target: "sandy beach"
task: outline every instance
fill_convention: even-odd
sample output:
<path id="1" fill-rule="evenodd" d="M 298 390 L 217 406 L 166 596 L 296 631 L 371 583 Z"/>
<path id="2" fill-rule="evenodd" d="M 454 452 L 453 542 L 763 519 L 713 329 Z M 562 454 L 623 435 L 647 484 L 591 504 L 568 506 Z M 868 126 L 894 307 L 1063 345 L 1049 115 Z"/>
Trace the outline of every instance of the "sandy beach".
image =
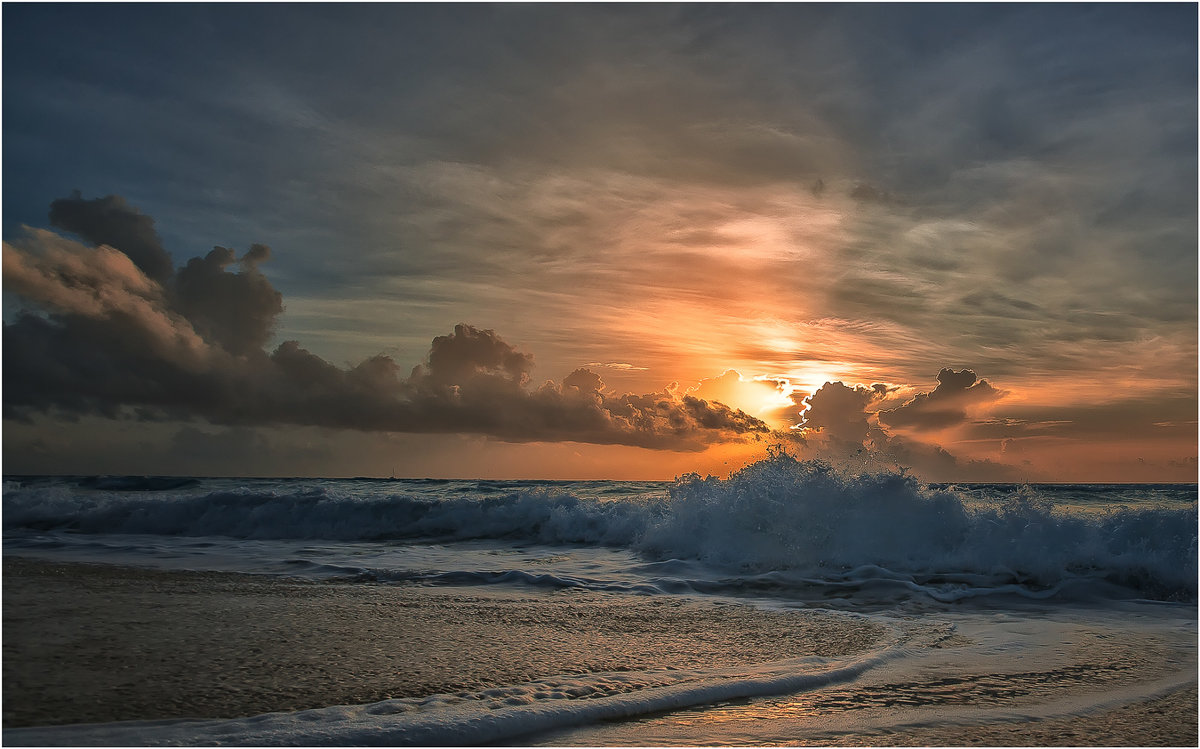
<path id="1" fill-rule="evenodd" d="M 883 738 L 871 735 L 847 738 L 828 744 L 867 746 L 875 745 L 910 746 L 1174 746 L 1188 747 L 1197 745 L 1197 688 L 1192 686 L 1157 699 L 1135 703 L 1084 717 L 1049 719 L 1034 722 L 1006 723 L 938 729 L 915 729 Z"/>
<path id="2" fill-rule="evenodd" d="M 304 581 L 225 573 L 168 572 L 115 566 L 42 562 L 11 557 L 4 559 L 4 727 L 169 718 L 222 718 L 482 689 L 562 674 L 722 666 L 810 655 L 842 656 L 871 648 L 883 635 L 882 627 L 867 620 L 817 611 L 766 611 L 740 605 L 678 598 L 621 596 L 577 591 L 551 593 Z M 1080 717 L 909 730 L 898 733 L 827 736 L 818 743 L 853 745 L 1090 745 L 1193 746 L 1197 737 L 1197 691 L 1193 686 L 1169 694 Z M 615 688 L 638 689 L 636 681 Z"/>
<path id="3" fill-rule="evenodd" d="M 167 572 L 114 566 L 52 563 L 4 558 L 4 727 L 143 719 L 229 717 L 456 692 L 524 682 L 552 675 L 656 668 L 667 662 L 676 668 L 711 667 L 810 655 L 845 655 L 875 644 L 881 628 L 868 622 L 813 612 L 770 612 L 737 605 L 706 604 L 687 600 L 574 592 L 536 595 L 509 590 L 467 593 L 410 586 L 321 583 L 222 573 Z"/>

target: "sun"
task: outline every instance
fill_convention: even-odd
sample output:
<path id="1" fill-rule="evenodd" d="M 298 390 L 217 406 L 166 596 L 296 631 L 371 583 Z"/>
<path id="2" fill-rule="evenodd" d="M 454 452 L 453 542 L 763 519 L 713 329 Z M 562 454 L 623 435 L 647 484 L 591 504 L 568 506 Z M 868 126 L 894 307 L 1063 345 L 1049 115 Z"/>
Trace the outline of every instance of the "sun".
<path id="1" fill-rule="evenodd" d="M 790 384 L 791 392 L 803 392 L 807 394 L 813 394 L 826 383 L 838 381 L 844 378 L 844 374 L 838 369 L 834 369 L 828 366 L 828 362 L 816 362 L 808 363 L 801 362 L 792 365 L 787 371 L 785 378 Z"/>
<path id="2" fill-rule="evenodd" d="M 761 383 L 769 387 L 761 401 L 754 411 L 747 411 L 753 415 L 768 414 L 781 410 L 794 407 L 796 403 L 791 396 L 797 389 L 789 380 L 763 375 L 755 377 L 750 381 Z"/>

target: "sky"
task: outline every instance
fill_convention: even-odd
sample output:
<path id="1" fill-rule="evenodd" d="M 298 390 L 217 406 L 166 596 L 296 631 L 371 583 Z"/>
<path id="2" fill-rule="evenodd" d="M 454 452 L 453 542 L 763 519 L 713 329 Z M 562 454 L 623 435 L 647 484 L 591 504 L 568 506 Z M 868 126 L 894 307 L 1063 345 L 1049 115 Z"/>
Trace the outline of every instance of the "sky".
<path id="1" fill-rule="evenodd" d="M 562 4 L 4 4 L 3 9 L 3 472 L 12 473 L 667 479 L 688 472 L 723 475 L 779 445 L 801 457 L 907 470 L 930 481 L 1195 481 L 1197 476 L 1197 5 Z"/>

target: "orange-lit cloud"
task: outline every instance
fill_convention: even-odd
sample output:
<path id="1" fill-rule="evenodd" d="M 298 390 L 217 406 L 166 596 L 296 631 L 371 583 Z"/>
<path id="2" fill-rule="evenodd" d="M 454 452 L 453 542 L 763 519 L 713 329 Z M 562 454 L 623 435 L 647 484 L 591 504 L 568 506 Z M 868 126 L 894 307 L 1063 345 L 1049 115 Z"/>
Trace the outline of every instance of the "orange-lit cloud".
<path id="1" fill-rule="evenodd" d="M 967 408 L 976 404 L 994 401 L 1001 394 L 985 380 L 977 379 L 975 372 L 965 369 L 958 372 L 945 367 L 937 376 L 938 386 L 929 393 L 920 393 L 897 408 L 878 411 L 879 422 L 892 427 L 900 427 L 918 431 L 943 429 L 963 423 L 967 418 Z"/>

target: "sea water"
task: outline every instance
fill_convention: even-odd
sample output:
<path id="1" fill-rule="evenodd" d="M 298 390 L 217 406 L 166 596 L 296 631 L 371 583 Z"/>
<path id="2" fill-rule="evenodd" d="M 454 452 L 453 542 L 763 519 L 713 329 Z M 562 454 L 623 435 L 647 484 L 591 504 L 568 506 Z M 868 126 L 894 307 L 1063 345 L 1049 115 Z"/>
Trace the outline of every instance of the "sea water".
<path id="1" fill-rule="evenodd" d="M 157 477 L 6 477 L 3 497 L 4 553 L 38 558 L 459 589 L 516 590 L 539 596 L 573 589 L 617 597 L 673 596 L 870 620 L 885 633 L 871 648 L 844 657 L 752 660 L 717 669 L 679 669 L 666 662 L 635 675 L 578 674 L 555 681 L 504 685 L 467 699 L 446 695 L 220 721 L 164 721 L 5 731 L 6 743 L 182 743 L 427 744 L 500 742 L 569 744 L 824 743 L 846 736 L 885 736 L 902 730 L 1079 715 L 1154 696 L 1196 681 L 1197 510 L 1195 485 L 926 485 L 905 474 L 844 471 L 778 454 L 722 479 L 685 476 L 672 482 L 161 478 Z M 613 691 L 603 686 L 616 677 L 637 685 Z"/>

